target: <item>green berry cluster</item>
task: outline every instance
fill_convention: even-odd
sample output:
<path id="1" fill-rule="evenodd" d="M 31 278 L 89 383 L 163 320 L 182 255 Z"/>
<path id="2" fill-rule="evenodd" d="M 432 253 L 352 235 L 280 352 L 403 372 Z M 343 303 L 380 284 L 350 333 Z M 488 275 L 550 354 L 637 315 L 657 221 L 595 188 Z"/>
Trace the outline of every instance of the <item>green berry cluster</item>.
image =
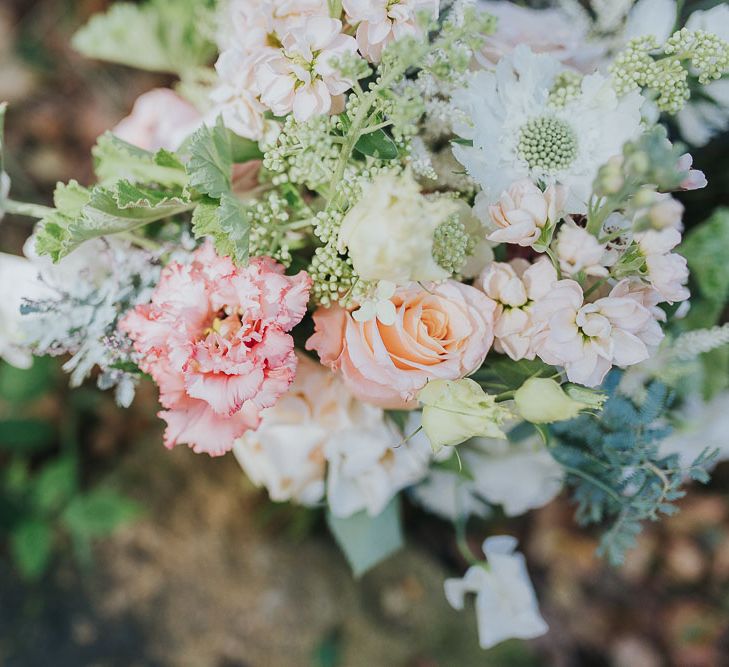
<path id="1" fill-rule="evenodd" d="M 450 216 L 437 227 L 434 233 L 432 254 L 438 265 L 453 274 L 457 274 L 464 266 L 468 257 L 472 254 L 475 246 L 475 241 L 468 233 L 458 213 Z"/>
<path id="2" fill-rule="evenodd" d="M 526 161 L 530 168 L 549 173 L 553 173 L 565 169 L 573 162 L 577 155 L 577 139 L 571 127 L 564 120 L 551 116 L 541 116 L 530 120 L 522 127 L 518 147 L 519 156 Z"/>

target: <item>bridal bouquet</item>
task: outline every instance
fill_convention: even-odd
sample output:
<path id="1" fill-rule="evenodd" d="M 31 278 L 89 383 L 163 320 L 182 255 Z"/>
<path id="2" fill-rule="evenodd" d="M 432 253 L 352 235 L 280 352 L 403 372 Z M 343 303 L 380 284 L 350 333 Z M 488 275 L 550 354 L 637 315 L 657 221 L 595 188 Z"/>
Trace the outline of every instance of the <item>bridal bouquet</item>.
<path id="1" fill-rule="evenodd" d="M 513 517 L 545 504 L 566 488 L 577 506 L 577 521 L 605 525 L 600 551 L 617 564 L 644 522 L 672 512 L 687 477 L 705 481 L 717 447 L 716 433 L 691 451 L 677 435 L 708 398 L 723 397 L 729 330 L 720 320 L 728 289 L 729 216 L 720 212 L 682 241 L 683 206 L 672 194 L 707 185 L 679 138 L 700 145 L 729 125 L 729 8 L 723 5 L 685 17 L 671 0 L 591 4 L 589 11 L 574 1 L 535 11 L 506 2 L 414 0 L 150 0 L 145 4 L 116 3 L 76 34 L 75 47 L 88 56 L 177 75 L 177 86 L 144 93 L 127 119 L 99 138 L 93 152 L 97 184 L 58 183 L 52 208 L 14 201 L 4 173 L 0 211 L 39 218 L 24 259 L 3 256 L 0 353 L 12 363 L 27 364 L 29 354 L 65 355 L 74 385 L 93 373 L 102 389 L 114 389 L 120 407 L 130 405 L 138 381 L 147 376 L 158 386 L 165 447 L 187 446 L 200 455 L 233 454 L 253 483 L 266 489 L 271 499 L 324 508 L 332 531 L 358 576 L 402 545 L 399 505 L 403 496 L 453 523 L 468 571 L 445 582 L 445 595 L 457 610 L 475 593 L 481 646 L 488 647 L 509 637 L 534 638 L 547 630 L 514 537 L 490 536 L 477 554 L 468 541 L 467 520 L 500 510 Z"/>

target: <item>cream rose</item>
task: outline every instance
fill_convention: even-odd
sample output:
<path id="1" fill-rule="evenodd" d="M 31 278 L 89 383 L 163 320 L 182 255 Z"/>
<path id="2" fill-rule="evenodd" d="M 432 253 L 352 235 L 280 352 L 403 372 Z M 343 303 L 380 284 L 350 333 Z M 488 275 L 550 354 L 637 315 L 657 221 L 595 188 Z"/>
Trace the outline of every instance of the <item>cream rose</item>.
<path id="1" fill-rule="evenodd" d="M 397 290 L 392 298 L 396 313 L 395 324 L 387 325 L 376 319 L 363 322 L 356 321 L 349 312 L 339 307 L 321 308 L 314 313 L 316 332 L 307 342 L 307 349 L 316 350 L 324 364 L 340 372 L 351 392 L 361 400 L 389 408 L 415 407 L 414 398 L 430 379 L 454 380 L 462 378 L 479 368 L 492 345 L 495 304 L 478 289 L 451 280 L 427 289 L 414 284 Z"/>

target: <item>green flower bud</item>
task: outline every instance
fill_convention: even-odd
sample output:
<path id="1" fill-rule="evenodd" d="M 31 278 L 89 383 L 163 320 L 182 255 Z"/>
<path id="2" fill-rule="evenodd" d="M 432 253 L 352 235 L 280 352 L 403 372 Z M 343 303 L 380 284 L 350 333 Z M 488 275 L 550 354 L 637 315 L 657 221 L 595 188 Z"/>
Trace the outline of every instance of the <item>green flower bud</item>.
<path id="1" fill-rule="evenodd" d="M 455 381 L 441 380 L 432 380 L 420 391 L 418 398 L 423 406 L 422 415 L 422 427 L 428 437 L 435 453 L 446 446 L 455 446 L 473 437 L 506 438 L 499 426 L 512 415 L 509 410 L 497 404 L 494 397 L 486 394 L 478 383 L 468 378 Z"/>
<path id="2" fill-rule="evenodd" d="M 551 423 L 573 419 L 584 409 L 589 407 L 588 404 L 575 400 L 566 394 L 558 382 L 547 378 L 530 378 L 515 393 L 514 398 L 518 413 L 527 421 L 537 424 Z"/>

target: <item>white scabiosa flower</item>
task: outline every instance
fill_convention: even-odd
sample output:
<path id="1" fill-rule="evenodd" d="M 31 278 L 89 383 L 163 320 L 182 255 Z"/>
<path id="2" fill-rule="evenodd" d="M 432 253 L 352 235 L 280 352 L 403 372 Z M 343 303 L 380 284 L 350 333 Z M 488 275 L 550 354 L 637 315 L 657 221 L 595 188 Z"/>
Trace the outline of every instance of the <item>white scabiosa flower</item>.
<path id="1" fill-rule="evenodd" d="M 640 135 L 642 97 L 637 90 L 619 98 L 608 79 L 600 74 L 587 75 L 582 81 L 580 94 L 560 107 L 550 104 L 549 95 L 556 77 L 563 68 L 553 56 L 535 54 L 525 46 L 518 46 L 511 55 L 501 60 L 494 71 L 478 71 L 471 76 L 466 86 L 453 94 L 452 101 L 462 118 L 455 124 L 456 133 L 474 145 L 454 144 L 454 155 L 481 186 L 488 201 L 495 203 L 501 194 L 514 183 L 523 179 L 550 184 L 557 183 L 567 186 L 569 192 L 565 207 L 567 213 L 585 213 L 599 167 L 621 151 L 624 144 Z"/>
<path id="2" fill-rule="evenodd" d="M 503 641 L 512 638 L 531 639 L 545 634 L 549 628 L 539 612 L 536 596 L 526 568 L 524 556 L 516 550 L 517 540 L 510 536 L 495 536 L 485 540 L 482 547 L 488 563 L 471 566 L 462 579 L 448 579 L 445 583 L 445 594 L 449 603 L 457 610 L 463 610 L 466 595 L 471 593 L 476 595 L 475 605 L 478 624 L 480 646 L 485 649 L 490 648 Z"/>

